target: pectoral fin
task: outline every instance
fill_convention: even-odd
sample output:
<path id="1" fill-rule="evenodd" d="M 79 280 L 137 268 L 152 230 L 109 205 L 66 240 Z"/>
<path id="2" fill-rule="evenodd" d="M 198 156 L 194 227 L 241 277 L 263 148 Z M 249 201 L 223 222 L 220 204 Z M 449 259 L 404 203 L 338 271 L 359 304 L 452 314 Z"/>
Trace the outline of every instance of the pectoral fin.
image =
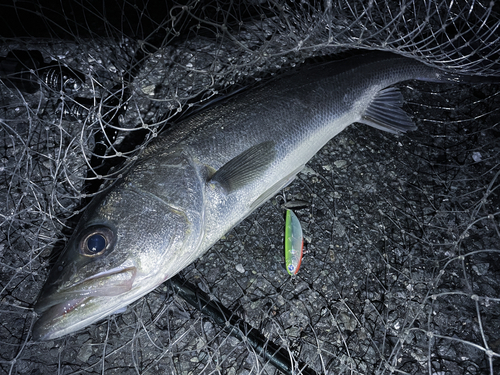
<path id="1" fill-rule="evenodd" d="M 210 182 L 219 184 L 228 194 L 244 186 L 261 177 L 270 164 L 275 160 L 276 150 L 274 141 L 267 141 L 251 147 L 226 163 L 211 177 Z"/>
<path id="2" fill-rule="evenodd" d="M 366 110 L 360 122 L 381 130 L 393 133 L 405 132 L 409 130 L 415 130 L 416 128 L 409 116 L 401 108 L 403 102 L 403 98 L 401 93 L 398 89 L 390 87 L 380 91 L 375 97 Z"/>

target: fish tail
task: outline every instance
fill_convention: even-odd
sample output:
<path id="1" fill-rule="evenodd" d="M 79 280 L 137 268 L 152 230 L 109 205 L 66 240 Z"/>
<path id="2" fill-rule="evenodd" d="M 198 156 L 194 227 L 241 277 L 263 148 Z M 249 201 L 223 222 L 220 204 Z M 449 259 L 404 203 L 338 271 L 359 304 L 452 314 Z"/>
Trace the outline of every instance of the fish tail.
<path id="1" fill-rule="evenodd" d="M 456 72 L 445 71 L 435 68 L 435 73 L 430 75 L 419 77 L 416 79 L 423 81 L 439 83 L 456 83 L 473 84 L 471 85 L 480 84 L 496 84 L 500 83 L 500 76 L 489 76 L 485 75 L 454 73 Z"/>

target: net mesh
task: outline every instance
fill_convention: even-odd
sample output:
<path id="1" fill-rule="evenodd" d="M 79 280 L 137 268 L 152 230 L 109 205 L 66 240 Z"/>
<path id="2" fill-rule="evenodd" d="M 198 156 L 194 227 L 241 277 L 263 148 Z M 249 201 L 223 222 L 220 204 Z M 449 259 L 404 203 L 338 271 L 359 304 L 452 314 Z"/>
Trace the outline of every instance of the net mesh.
<path id="1" fill-rule="evenodd" d="M 252 331 L 262 334 L 265 349 L 277 344 L 288 356 L 291 373 L 364 374 L 491 374 L 500 373 L 500 265 L 500 101 L 498 84 L 468 85 L 409 82 L 399 85 L 418 130 L 398 137 L 360 125 L 351 126 L 327 144 L 290 185 L 222 238 L 208 253 L 181 272 L 181 276 L 232 313 L 223 325 L 188 304 L 171 284 L 162 285 L 121 313 L 61 339 L 34 343 L 29 337 L 35 317 L 33 307 L 55 255 L 62 249 L 82 210 L 104 183 L 113 181 L 123 170 L 122 165 L 170 123 L 214 100 L 218 94 L 235 90 L 303 63 L 352 49 L 387 50 L 414 57 L 448 71 L 500 77 L 500 5 L 494 1 L 286 1 L 193 1 L 177 2 L 37 1 L 15 1 L 0 5 L 1 33 L 0 56 L 0 200 L 1 370 L 10 374 L 170 373 L 175 374 L 276 374 L 280 371 L 251 344 Z M 306 207 L 296 210 L 305 234 L 306 250 L 300 273 L 291 279 L 283 267 L 284 201 L 306 200 Z M 248 323 L 233 328 L 235 320 Z"/>

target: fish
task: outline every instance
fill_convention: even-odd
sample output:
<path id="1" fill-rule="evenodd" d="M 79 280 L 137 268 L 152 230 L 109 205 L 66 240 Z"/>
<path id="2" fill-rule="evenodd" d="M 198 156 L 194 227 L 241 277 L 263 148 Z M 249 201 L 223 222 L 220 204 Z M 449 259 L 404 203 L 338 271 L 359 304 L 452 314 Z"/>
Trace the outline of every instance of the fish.
<path id="1" fill-rule="evenodd" d="M 300 222 L 295 214 L 292 210 L 288 209 L 286 210 L 285 233 L 285 261 L 287 272 L 292 276 L 297 274 L 301 265 L 303 253 L 303 234 Z"/>
<path id="2" fill-rule="evenodd" d="M 394 85 L 407 80 L 422 80 L 436 82 L 458 82 L 457 77 L 411 58 L 384 52 L 366 52 L 345 59 L 303 66 L 291 73 L 281 75 L 253 88 L 239 93 L 181 121 L 175 126 L 161 134 L 130 162 L 125 173 L 93 200 L 83 214 L 65 248 L 53 266 L 34 306 L 38 318 L 32 330 L 33 340 L 50 340 L 75 332 L 116 312 L 153 290 L 204 254 L 225 234 L 294 179 L 310 159 L 331 139 L 351 124 L 358 122 L 393 133 L 399 133 L 415 129 L 412 119 L 402 110 L 403 96 Z"/>

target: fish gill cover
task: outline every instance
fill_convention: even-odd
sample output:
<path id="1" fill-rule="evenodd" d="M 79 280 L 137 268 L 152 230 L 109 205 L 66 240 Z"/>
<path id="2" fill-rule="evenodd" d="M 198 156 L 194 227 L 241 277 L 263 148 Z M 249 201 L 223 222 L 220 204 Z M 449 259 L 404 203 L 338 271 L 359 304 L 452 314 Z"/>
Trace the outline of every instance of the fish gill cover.
<path id="1" fill-rule="evenodd" d="M 272 355 L 264 356 L 251 344 L 251 326 L 264 338 L 263 348 L 279 347 L 289 355 L 289 373 L 299 373 L 305 365 L 309 373 L 491 374 L 500 373 L 500 106 L 499 84 L 465 85 L 406 82 L 399 86 L 418 130 L 396 137 L 359 124 L 345 130 L 322 149 L 293 183 L 220 240 L 210 251 L 180 273 L 182 277 L 225 308 L 226 326 L 179 298 L 179 288 L 164 284 L 120 313 L 59 340 L 32 342 L 33 306 L 50 268 L 90 198 L 122 172 L 123 161 L 131 158 L 165 127 L 191 109 L 203 106 L 217 96 L 291 69 L 309 59 L 337 55 L 353 49 L 382 49 L 413 57 L 452 72 L 500 77 L 500 4 L 494 1 L 334 1 L 221 1 L 153 2 L 73 1 L 3 2 L 0 8 L 1 34 L 0 55 L 0 286 L 0 369 L 7 374 L 148 374 L 277 374 Z M 299 275 L 291 279 L 283 265 L 284 199 L 310 202 L 296 211 L 304 230 L 306 252 Z M 227 329 L 236 319 L 245 322 L 236 336 Z"/>

